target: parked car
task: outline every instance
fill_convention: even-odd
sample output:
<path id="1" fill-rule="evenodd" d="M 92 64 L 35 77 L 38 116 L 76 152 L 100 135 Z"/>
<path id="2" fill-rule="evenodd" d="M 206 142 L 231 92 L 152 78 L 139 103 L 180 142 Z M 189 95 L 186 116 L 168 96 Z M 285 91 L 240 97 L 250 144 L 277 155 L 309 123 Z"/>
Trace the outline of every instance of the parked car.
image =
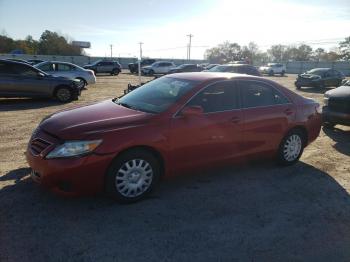
<path id="1" fill-rule="evenodd" d="M 210 64 L 206 65 L 203 69 L 205 70 L 209 70 L 214 67 L 220 65 L 218 64 Z"/>
<path id="2" fill-rule="evenodd" d="M 31 59 L 27 60 L 28 63 L 33 66 L 40 63 L 45 62 L 45 60 L 35 59 Z"/>
<path id="3" fill-rule="evenodd" d="M 328 127 L 333 127 L 337 124 L 345 125 L 350 126 L 350 85 L 346 85 L 327 91 L 324 95 L 324 106 L 322 111 L 323 117 L 324 125 Z"/>
<path id="4" fill-rule="evenodd" d="M 286 68 L 284 64 L 276 63 L 268 63 L 267 65 L 259 67 L 259 70 L 261 74 L 268 74 L 269 76 L 273 76 L 275 74 L 281 74 L 279 75 L 284 76 L 285 72 L 286 72 Z"/>
<path id="5" fill-rule="evenodd" d="M 28 64 L 5 60 L 0 60 L 0 97 L 46 97 L 55 98 L 61 102 L 69 102 L 78 98 L 80 94 L 81 88 L 78 81 L 73 81 L 67 78 L 51 76 L 40 70 Z"/>
<path id="6" fill-rule="evenodd" d="M 6 58 L 8 59 L 4 59 L 8 61 L 18 62 L 28 64 L 30 63 L 26 61 L 21 59 L 11 58 Z"/>
<path id="7" fill-rule="evenodd" d="M 144 59 L 142 60 L 141 60 L 140 64 L 141 68 L 145 66 L 151 65 L 157 61 L 154 59 Z M 134 63 L 130 63 L 129 62 L 128 67 L 130 71 L 130 73 L 138 73 L 138 62 Z"/>
<path id="8" fill-rule="evenodd" d="M 171 74 L 173 73 L 190 72 L 199 72 L 203 70 L 203 68 L 195 64 L 182 64 L 172 69 L 167 73 Z"/>
<path id="9" fill-rule="evenodd" d="M 302 87 L 318 87 L 322 88 L 327 87 L 336 87 L 340 86 L 345 77 L 342 73 L 336 70 L 329 68 L 316 68 L 299 75 L 298 76 L 295 82 L 296 89 L 300 89 Z"/>
<path id="10" fill-rule="evenodd" d="M 85 65 L 82 67 L 85 69 L 89 69 L 94 71 L 95 75 L 99 73 L 109 73 L 112 75 L 118 75 L 121 71 L 122 68 L 119 62 L 115 60 L 99 60 L 91 64 Z"/>
<path id="11" fill-rule="evenodd" d="M 141 71 L 143 75 L 151 75 L 151 76 L 155 74 L 165 74 L 169 73 L 170 70 L 176 67 L 176 65 L 172 62 L 162 61 L 158 61 L 160 62 L 156 62 L 149 66 L 142 67 Z"/>
<path id="12" fill-rule="evenodd" d="M 274 82 L 263 78 L 244 75 L 201 72 L 199 73 L 183 73 L 164 76 L 149 82 L 122 97 L 108 100 L 77 108 L 64 110 L 45 118 L 34 132 L 29 142 L 26 154 L 27 160 L 32 170 L 33 179 L 44 186 L 64 195 L 94 194 L 104 190 L 112 197 L 122 202 L 132 202 L 144 198 L 155 186 L 160 178 L 219 165 L 231 164 L 240 159 L 268 157 L 276 158 L 282 165 L 290 165 L 297 162 L 306 146 L 318 137 L 321 126 L 321 117 L 319 104 L 312 100 L 301 96 Z"/>
<path id="13" fill-rule="evenodd" d="M 50 62 L 46 61 L 48 62 L 43 62 L 33 66 L 51 75 L 58 76 L 66 77 L 71 79 L 75 79 L 79 81 L 82 88 L 90 84 L 95 84 L 96 82 L 96 78 L 93 70 L 83 68 L 74 64 L 65 62 L 51 61 Z"/>
<path id="14" fill-rule="evenodd" d="M 259 76 L 261 75 L 258 70 L 254 66 L 245 64 L 228 64 L 224 65 L 219 65 L 214 67 L 207 71 L 212 72 L 224 72 L 237 73 L 251 75 L 255 76 Z"/>

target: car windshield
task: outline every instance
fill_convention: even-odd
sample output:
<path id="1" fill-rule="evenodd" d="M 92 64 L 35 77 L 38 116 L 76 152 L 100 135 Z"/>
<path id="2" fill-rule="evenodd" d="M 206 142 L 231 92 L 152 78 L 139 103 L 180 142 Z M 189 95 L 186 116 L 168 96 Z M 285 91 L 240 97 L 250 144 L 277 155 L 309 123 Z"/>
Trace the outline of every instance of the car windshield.
<path id="1" fill-rule="evenodd" d="M 194 87 L 199 82 L 197 81 L 187 80 L 168 77 L 163 77 L 152 81 L 140 87 L 124 96 L 119 99 L 114 100 L 114 102 L 123 106 L 137 110 L 145 112 L 154 113 L 159 113 L 163 112 L 169 108 L 173 104 L 178 101 L 181 97 Z"/>
<path id="2" fill-rule="evenodd" d="M 308 71 L 305 73 L 316 75 L 323 76 L 323 74 L 328 70 L 324 69 L 313 69 Z"/>
<path id="3" fill-rule="evenodd" d="M 213 72 L 235 72 L 237 71 L 237 67 L 224 65 L 219 65 L 217 66 L 216 66 L 208 70 L 208 71 Z"/>

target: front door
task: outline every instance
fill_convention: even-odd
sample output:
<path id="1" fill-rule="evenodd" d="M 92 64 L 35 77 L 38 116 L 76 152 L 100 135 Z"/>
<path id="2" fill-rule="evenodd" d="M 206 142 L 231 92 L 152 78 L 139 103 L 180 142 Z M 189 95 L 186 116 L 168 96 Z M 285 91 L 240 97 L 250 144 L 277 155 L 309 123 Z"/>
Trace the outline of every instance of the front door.
<path id="1" fill-rule="evenodd" d="M 199 106 L 203 108 L 203 114 L 192 116 L 182 116 L 180 112 L 173 118 L 171 124 L 170 139 L 173 146 L 172 151 L 172 160 L 180 170 L 185 170 L 197 166 L 206 166 L 218 162 L 228 160 L 240 155 L 240 144 L 242 141 L 242 135 L 241 131 L 243 122 L 241 109 L 239 109 L 237 89 L 232 81 L 223 81 L 207 87 L 189 101 L 186 107 Z"/>

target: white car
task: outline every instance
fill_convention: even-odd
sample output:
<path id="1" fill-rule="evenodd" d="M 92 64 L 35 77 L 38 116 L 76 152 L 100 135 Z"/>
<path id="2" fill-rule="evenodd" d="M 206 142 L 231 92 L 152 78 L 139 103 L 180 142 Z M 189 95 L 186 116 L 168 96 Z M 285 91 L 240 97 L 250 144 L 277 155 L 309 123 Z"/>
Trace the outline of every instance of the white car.
<path id="1" fill-rule="evenodd" d="M 172 69 L 176 67 L 176 66 L 173 62 L 159 61 L 160 62 L 156 62 L 149 66 L 142 67 L 141 72 L 145 75 L 164 74 L 166 74 Z"/>
<path id="2" fill-rule="evenodd" d="M 285 65 L 278 63 L 269 63 L 265 66 L 261 66 L 259 69 L 260 73 L 263 74 L 267 74 L 271 76 L 273 76 L 275 74 L 280 74 L 282 77 L 285 74 L 286 70 L 286 69 Z"/>
<path id="3" fill-rule="evenodd" d="M 51 75 L 55 76 L 59 76 L 66 77 L 66 78 L 79 80 L 81 88 L 85 87 L 87 85 L 96 83 L 96 78 L 93 70 L 85 69 L 81 67 L 71 63 L 65 62 L 51 61 L 47 61 L 35 65 L 33 66 Z"/>

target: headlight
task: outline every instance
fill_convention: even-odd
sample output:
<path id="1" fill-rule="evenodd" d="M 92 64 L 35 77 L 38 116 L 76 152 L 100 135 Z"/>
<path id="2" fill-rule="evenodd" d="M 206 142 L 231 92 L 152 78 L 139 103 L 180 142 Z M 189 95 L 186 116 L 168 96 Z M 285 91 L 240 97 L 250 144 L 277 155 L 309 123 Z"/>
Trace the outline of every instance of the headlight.
<path id="1" fill-rule="evenodd" d="M 51 151 L 46 157 L 47 159 L 54 158 L 61 158 L 77 156 L 82 155 L 89 153 L 93 151 L 101 144 L 102 140 L 94 140 L 92 141 L 68 141 L 63 144 L 58 146 Z"/>

